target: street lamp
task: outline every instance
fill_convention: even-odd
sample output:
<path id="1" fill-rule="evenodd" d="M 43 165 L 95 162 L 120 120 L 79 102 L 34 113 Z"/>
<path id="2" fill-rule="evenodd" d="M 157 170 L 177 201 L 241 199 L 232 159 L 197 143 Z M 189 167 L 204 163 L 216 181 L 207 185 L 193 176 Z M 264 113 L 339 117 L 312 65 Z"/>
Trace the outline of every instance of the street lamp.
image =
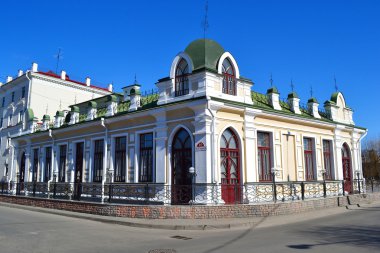
<path id="1" fill-rule="evenodd" d="M 355 170 L 357 176 L 357 180 L 358 190 L 359 194 L 361 194 L 360 181 L 360 170 Z"/>
<path id="2" fill-rule="evenodd" d="M 190 176 L 191 174 L 192 190 L 192 194 L 191 203 L 194 204 L 195 200 L 195 184 L 196 172 L 194 167 L 190 167 L 189 170 Z"/>

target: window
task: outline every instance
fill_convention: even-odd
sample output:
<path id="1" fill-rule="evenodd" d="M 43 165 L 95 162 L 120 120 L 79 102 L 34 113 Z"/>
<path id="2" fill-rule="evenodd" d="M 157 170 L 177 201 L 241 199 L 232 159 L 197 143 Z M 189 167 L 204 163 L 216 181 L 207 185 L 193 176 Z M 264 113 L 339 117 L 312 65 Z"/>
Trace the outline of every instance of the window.
<path id="1" fill-rule="evenodd" d="M 3 126 L 3 118 L 0 118 L 0 128 L 4 127 Z"/>
<path id="2" fill-rule="evenodd" d="M 222 92 L 226 94 L 232 95 L 236 95 L 236 84 L 235 75 L 231 62 L 227 59 L 226 58 L 223 62 L 222 67 L 223 83 L 223 87 Z"/>
<path id="3" fill-rule="evenodd" d="M 270 138 L 270 134 L 268 133 L 263 132 L 259 132 L 257 133 L 258 149 L 258 161 L 259 177 L 259 181 L 272 181 L 271 166 L 271 159 Z"/>
<path id="4" fill-rule="evenodd" d="M 96 140 L 94 143 L 94 160 L 93 173 L 94 171 L 93 178 L 93 182 L 101 182 L 102 180 L 103 169 L 103 165 L 104 145 L 104 140 Z"/>
<path id="5" fill-rule="evenodd" d="M 44 175 L 44 182 L 48 182 L 50 180 L 51 176 L 51 172 L 52 156 L 52 148 L 50 147 L 46 147 L 45 152 L 45 158 Z"/>
<path id="6" fill-rule="evenodd" d="M 14 102 L 15 94 L 15 92 L 12 92 L 11 95 L 11 102 Z"/>
<path id="7" fill-rule="evenodd" d="M 66 159 L 67 147 L 66 145 L 63 145 L 59 146 L 59 159 L 58 176 L 58 182 L 65 182 L 66 168 Z"/>
<path id="8" fill-rule="evenodd" d="M 310 138 L 303 138 L 304 144 L 304 155 L 306 174 L 306 180 L 309 181 L 315 180 L 314 164 L 313 159 L 313 140 Z"/>
<path id="9" fill-rule="evenodd" d="M 177 67 L 175 75 L 175 96 L 180 96 L 184 95 L 189 94 L 189 79 L 188 81 L 189 70 L 188 63 L 183 59 L 181 59 L 178 64 Z"/>
<path id="10" fill-rule="evenodd" d="M 39 160 L 38 153 L 39 153 L 38 149 L 34 149 L 33 152 L 33 158 L 32 175 L 32 181 L 37 182 L 38 168 L 38 158 Z"/>
<path id="11" fill-rule="evenodd" d="M 329 140 L 323 140 L 323 150 L 324 160 L 325 178 L 327 180 L 332 180 L 332 160 L 331 145 L 331 141 Z"/>
<path id="12" fill-rule="evenodd" d="M 2 107 L 6 106 L 5 105 L 5 97 L 3 97 L 2 100 Z"/>
<path id="13" fill-rule="evenodd" d="M 25 96 L 26 88 L 24 87 L 22 87 L 22 91 L 21 98 L 25 98 Z"/>
<path id="14" fill-rule="evenodd" d="M 114 181 L 117 182 L 125 182 L 126 162 L 126 137 L 119 137 L 115 138 L 115 155 L 114 174 L 115 172 Z"/>
<path id="15" fill-rule="evenodd" d="M 140 145 L 139 164 L 139 182 L 152 182 L 153 180 L 153 135 L 152 133 L 149 133 L 145 134 L 141 134 L 140 137 Z"/>

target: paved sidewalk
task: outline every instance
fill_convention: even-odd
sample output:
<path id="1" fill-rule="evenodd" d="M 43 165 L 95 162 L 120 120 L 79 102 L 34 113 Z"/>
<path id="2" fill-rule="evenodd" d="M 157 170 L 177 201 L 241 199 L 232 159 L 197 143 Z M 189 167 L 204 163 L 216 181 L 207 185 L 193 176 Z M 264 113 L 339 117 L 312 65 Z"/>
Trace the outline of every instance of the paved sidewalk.
<path id="1" fill-rule="evenodd" d="M 128 226 L 135 227 L 174 230 L 203 230 L 226 229 L 236 229 L 248 227 L 268 227 L 282 225 L 316 219 L 330 215 L 343 214 L 361 208 L 371 206 L 380 206 L 380 202 L 373 202 L 372 204 L 354 205 L 342 207 L 337 207 L 289 215 L 262 217 L 236 218 L 224 219 L 145 219 L 105 216 L 59 210 L 12 204 L 0 202 L 0 206 L 23 209 L 38 212 L 59 215 L 76 218 L 85 219 L 101 222 Z"/>

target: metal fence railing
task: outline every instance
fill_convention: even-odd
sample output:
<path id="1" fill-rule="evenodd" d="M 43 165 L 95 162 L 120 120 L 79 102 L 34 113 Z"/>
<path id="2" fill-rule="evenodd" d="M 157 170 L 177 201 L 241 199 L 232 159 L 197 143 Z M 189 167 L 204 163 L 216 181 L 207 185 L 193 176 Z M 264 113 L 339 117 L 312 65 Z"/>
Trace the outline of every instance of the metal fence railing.
<path id="1" fill-rule="evenodd" d="M 342 196 L 346 194 L 344 181 L 312 181 L 290 182 L 262 182 L 246 183 L 241 185 L 237 184 L 206 184 L 198 183 L 190 185 L 168 185 L 157 183 L 147 183 L 143 184 L 127 183 L 89 183 L 85 182 L 73 183 L 60 183 L 26 182 L 16 183 L 12 182 L 0 182 L 0 194 L 26 196 L 41 198 L 59 199 L 63 199 L 79 201 L 102 202 L 129 204 L 153 204 L 160 205 L 165 204 L 180 205 L 193 204 L 249 204 L 271 202 L 280 202 L 321 198 L 336 196 Z M 356 181 L 352 185 L 352 193 L 359 193 L 380 191 L 380 186 L 379 181 L 362 180 Z"/>
<path id="2" fill-rule="evenodd" d="M 369 193 L 380 192 L 380 180 L 375 180 L 374 178 L 370 178 L 365 180 L 365 188 L 367 193 Z"/>

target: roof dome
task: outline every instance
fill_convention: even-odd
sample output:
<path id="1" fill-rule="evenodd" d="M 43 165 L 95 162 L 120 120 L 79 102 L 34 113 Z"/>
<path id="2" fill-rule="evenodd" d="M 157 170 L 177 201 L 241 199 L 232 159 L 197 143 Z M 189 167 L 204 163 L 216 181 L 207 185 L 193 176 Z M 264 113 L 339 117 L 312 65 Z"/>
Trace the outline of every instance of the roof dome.
<path id="1" fill-rule="evenodd" d="M 199 39 L 192 42 L 186 47 L 185 51 L 191 59 L 193 63 L 193 70 L 205 68 L 210 70 L 217 71 L 217 65 L 218 61 L 225 51 L 220 44 L 215 41 L 208 39 Z"/>

